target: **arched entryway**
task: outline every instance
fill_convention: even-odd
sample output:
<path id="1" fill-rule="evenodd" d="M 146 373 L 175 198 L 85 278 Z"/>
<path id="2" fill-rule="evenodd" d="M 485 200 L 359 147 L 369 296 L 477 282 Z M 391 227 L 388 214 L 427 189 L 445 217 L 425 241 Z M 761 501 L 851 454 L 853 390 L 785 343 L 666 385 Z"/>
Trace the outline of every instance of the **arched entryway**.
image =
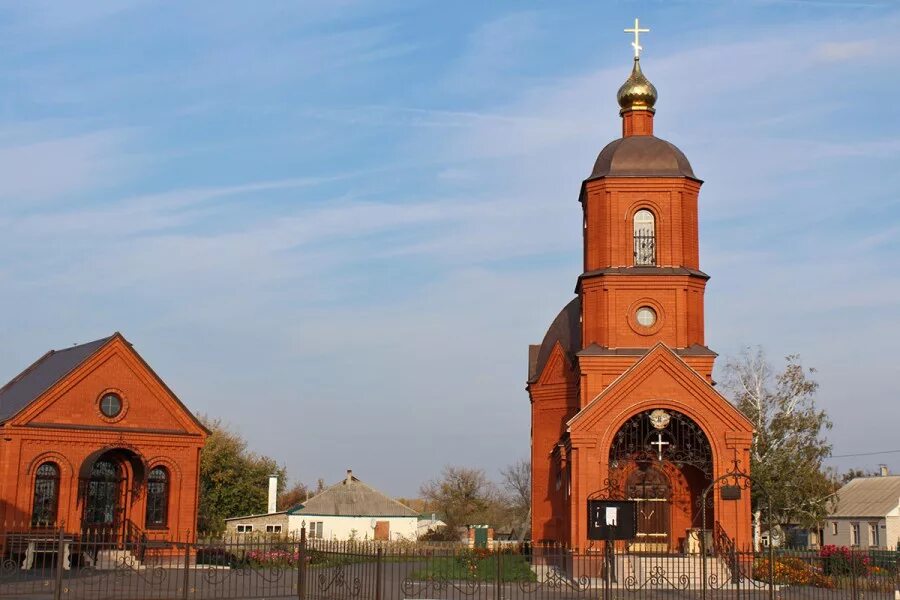
<path id="1" fill-rule="evenodd" d="M 652 409 L 634 415 L 624 422 L 615 435 L 609 451 L 609 467 L 610 477 L 622 483 L 625 497 L 636 501 L 638 510 L 638 538 L 631 544 L 634 550 L 656 552 L 679 551 L 687 547 L 691 530 L 701 528 L 703 519 L 700 498 L 704 489 L 712 479 L 713 471 L 712 450 L 707 437 L 697 423 L 682 413 L 670 410 Z M 712 523 L 712 514 L 706 516 Z"/>
<path id="2" fill-rule="evenodd" d="M 82 465 L 79 474 L 79 499 L 81 507 L 81 526 L 83 532 L 96 536 L 119 538 L 128 535 L 129 531 L 137 528 L 131 520 L 133 504 L 144 484 L 145 476 L 145 466 L 141 456 L 125 447 L 99 450 L 89 455 Z"/>

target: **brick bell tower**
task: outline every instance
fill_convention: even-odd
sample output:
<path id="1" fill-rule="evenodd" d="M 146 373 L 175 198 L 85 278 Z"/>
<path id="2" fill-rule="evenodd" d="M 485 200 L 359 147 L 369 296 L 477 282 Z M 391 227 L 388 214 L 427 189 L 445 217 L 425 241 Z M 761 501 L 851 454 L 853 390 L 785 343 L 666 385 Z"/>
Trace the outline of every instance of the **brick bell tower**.
<path id="1" fill-rule="evenodd" d="M 750 506 L 748 498 L 727 504 L 716 496 L 715 505 L 700 510 L 698 501 L 705 487 L 734 467 L 748 470 L 752 424 L 711 386 L 715 353 L 704 345 L 704 294 L 708 276 L 699 269 L 698 198 L 701 183 L 684 154 L 672 144 L 653 135 L 657 90 L 641 71 L 637 38 L 632 72 L 617 93 L 623 134 L 601 150 L 589 176 L 582 183 L 579 198 L 583 213 L 583 271 L 576 281 L 575 296 L 552 322 L 541 344 L 530 346 L 528 390 L 531 403 L 532 539 L 536 542 L 552 542 L 587 548 L 586 505 L 612 481 L 618 481 L 617 496 L 638 499 L 652 508 L 641 514 L 657 516 L 638 523 L 640 543 L 657 551 L 675 551 L 684 546 L 688 531 L 708 521 L 737 543 L 748 538 Z M 652 486 L 658 496 L 642 498 Z"/>
<path id="2" fill-rule="evenodd" d="M 696 177 L 685 155 L 674 145 L 653 135 L 657 91 L 642 72 L 639 57 L 635 57 L 632 73 L 617 93 L 622 121 L 622 137 L 607 145 L 600 153 L 590 176 L 584 181 L 579 199 L 583 207 L 584 270 L 575 289 L 581 300 L 582 349 L 577 355 L 582 378 L 581 406 L 583 406 L 624 370 L 623 356 L 638 355 L 660 342 L 677 351 L 691 366 L 711 381 L 714 354 L 704 347 L 704 292 L 708 276 L 699 270 L 698 195 L 702 181 Z"/>

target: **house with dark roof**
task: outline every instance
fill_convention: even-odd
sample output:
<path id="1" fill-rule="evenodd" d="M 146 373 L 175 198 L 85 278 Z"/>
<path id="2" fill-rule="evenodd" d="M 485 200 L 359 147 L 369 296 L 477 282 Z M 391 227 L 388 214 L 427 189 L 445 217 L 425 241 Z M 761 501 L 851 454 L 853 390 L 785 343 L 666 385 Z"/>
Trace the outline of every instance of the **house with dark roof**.
<path id="1" fill-rule="evenodd" d="M 183 539 L 197 530 L 199 455 L 209 432 L 120 333 L 108 337 L 46 353 L 0 389 L 0 524 L 0 531 L 29 531 L 61 526 L 73 536 L 102 531 L 107 538 L 123 535 Z"/>
<path id="2" fill-rule="evenodd" d="M 828 545 L 847 546 L 851 547 L 900 549 L 900 476 L 890 476 L 886 466 L 882 466 L 880 475 L 855 478 L 838 490 L 834 506 L 827 518 L 823 542 Z"/>
<path id="3" fill-rule="evenodd" d="M 287 510 L 258 515 L 243 516 L 226 519 L 227 531 L 234 533 L 289 533 L 299 536 L 301 529 L 306 529 L 307 538 L 333 540 L 417 540 L 419 513 L 358 479 L 349 469 L 344 479 L 303 502 Z"/>

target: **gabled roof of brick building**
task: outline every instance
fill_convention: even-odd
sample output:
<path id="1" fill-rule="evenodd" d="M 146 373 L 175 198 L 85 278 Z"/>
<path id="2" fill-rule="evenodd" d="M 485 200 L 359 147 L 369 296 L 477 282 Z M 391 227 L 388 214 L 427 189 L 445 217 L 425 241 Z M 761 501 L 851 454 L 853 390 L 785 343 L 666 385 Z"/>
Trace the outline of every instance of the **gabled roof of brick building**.
<path id="1" fill-rule="evenodd" d="M 419 513 L 412 509 L 364 483 L 349 472 L 347 477 L 340 482 L 326 489 L 315 496 L 289 510 L 289 514 L 298 515 L 346 516 L 391 517 L 418 517 Z"/>
<path id="2" fill-rule="evenodd" d="M 50 350 L 0 389 L 0 422 L 5 421 L 26 407 L 74 370 L 115 336 L 110 336 L 105 338 L 59 350 Z"/>
<path id="3" fill-rule="evenodd" d="M 58 350 L 50 350 L 0 389 L 0 425 L 21 412 L 66 378 L 102 349 L 117 339 L 127 347 L 146 369 L 203 432 L 209 434 L 210 432 L 182 402 L 167 385 L 134 349 L 131 343 L 127 341 L 121 333 L 115 332 L 110 336 L 89 342 Z"/>

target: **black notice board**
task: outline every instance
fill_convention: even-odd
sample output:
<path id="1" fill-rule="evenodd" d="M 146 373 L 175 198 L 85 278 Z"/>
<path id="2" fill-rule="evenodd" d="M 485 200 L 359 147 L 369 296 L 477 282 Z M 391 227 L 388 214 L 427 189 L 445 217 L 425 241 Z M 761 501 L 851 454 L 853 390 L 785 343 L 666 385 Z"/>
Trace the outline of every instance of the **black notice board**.
<path id="1" fill-rule="evenodd" d="M 595 540 L 626 540 L 635 539 L 637 532 L 637 518 L 636 501 L 622 500 L 588 500 L 588 539 Z"/>

